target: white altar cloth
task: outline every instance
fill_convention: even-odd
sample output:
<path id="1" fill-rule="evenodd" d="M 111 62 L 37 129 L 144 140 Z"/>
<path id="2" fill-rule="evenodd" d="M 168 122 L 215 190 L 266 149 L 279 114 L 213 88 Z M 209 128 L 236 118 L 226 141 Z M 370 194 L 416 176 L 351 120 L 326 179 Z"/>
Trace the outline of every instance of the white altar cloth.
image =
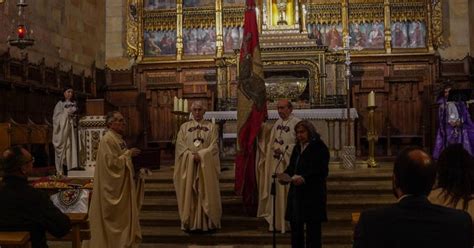
<path id="1" fill-rule="evenodd" d="M 294 109 L 292 113 L 297 117 L 301 119 L 318 120 L 347 120 L 347 110 L 344 108 L 338 108 L 336 109 Z M 237 119 L 237 111 L 209 111 L 205 113 L 204 119 L 210 120 L 213 118 L 218 121 L 219 120 L 224 120 L 228 121 Z M 268 118 L 271 120 L 275 120 L 279 118 L 277 110 L 268 110 Z M 354 119 L 358 118 L 358 114 L 355 108 L 350 108 L 350 118 Z"/>

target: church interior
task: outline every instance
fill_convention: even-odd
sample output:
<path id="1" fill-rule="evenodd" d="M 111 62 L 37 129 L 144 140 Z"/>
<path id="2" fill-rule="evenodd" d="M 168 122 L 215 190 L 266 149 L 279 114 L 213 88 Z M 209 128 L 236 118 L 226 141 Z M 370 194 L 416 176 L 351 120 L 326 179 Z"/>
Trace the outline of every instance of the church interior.
<path id="1" fill-rule="evenodd" d="M 105 133 L 105 114 L 113 109 L 123 113 L 127 127 L 124 135 L 127 145 L 140 148 L 143 154 L 134 160 L 136 167 L 149 167 L 153 174 L 146 179 L 145 198 L 140 214 L 143 239 L 141 247 L 271 247 L 272 237 L 264 220 L 241 213 L 241 199 L 234 193 L 234 161 L 237 150 L 237 108 L 240 49 L 243 41 L 246 0 L 50 0 L 46 1 L 18 0 L 0 0 L 0 67 L 0 151 L 14 145 L 24 145 L 35 157 L 33 180 L 55 174 L 54 150 L 52 138 L 54 105 L 63 95 L 64 87 L 72 87 L 77 101 L 78 159 L 83 171 L 69 172 L 79 178 L 92 178 L 99 140 Z M 266 89 L 269 123 L 277 119 L 277 103 L 280 98 L 292 100 L 295 116 L 312 121 L 329 150 L 331 157 L 328 181 L 328 222 L 323 225 L 323 247 L 334 248 L 352 247 L 353 214 L 372 207 L 383 206 L 397 201 L 392 195 L 391 174 L 394 159 L 403 148 L 414 145 L 432 153 L 439 124 L 437 97 L 448 85 L 453 89 L 468 92 L 466 101 L 471 117 L 474 112 L 471 99 L 474 80 L 474 1 L 468 0 L 255 0 L 261 61 Z M 196 101 L 202 102 L 208 110 L 204 118 L 219 125 L 219 148 L 221 163 L 220 187 L 223 213 L 221 230 L 210 234 L 189 234 L 181 231 L 172 177 L 176 136 L 181 124 L 188 120 L 190 106 Z M 277 233 L 278 247 L 290 247 L 290 234 Z M 50 248 L 70 247 L 71 241 L 51 239 Z M 88 240 L 87 226 L 79 232 L 80 239 Z"/>

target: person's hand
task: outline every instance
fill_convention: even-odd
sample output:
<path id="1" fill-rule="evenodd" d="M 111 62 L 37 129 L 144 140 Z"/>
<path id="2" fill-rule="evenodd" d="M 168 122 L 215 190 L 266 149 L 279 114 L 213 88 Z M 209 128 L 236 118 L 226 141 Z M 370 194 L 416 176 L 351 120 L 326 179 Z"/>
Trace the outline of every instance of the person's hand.
<path id="1" fill-rule="evenodd" d="M 193 159 L 195 163 L 200 163 L 201 162 L 201 158 L 197 152 L 193 153 Z"/>
<path id="2" fill-rule="evenodd" d="M 456 121 L 449 121 L 449 123 L 452 127 L 456 127 L 461 125 L 460 121 L 458 120 Z"/>
<path id="3" fill-rule="evenodd" d="M 132 148 L 130 149 L 131 153 L 131 156 L 134 157 L 140 154 L 141 152 L 141 150 L 137 148 Z"/>
<path id="4" fill-rule="evenodd" d="M 273 157 L 276 158 L 280 158 L 280 157 L 282 153 L 282 150 L 281 152 L 280 148 L 276 149 L 274 151 Z"/>
<path id="5" fill-rule="evenodd" d="M 288 174 L 284 173 L 277 173 L 277 178 L 280 184 L 289 184 L 287 183 L 291 182 L 291 178 Z"/>
<path id="6" fill-rule="evenodd" d="M 292 183 L 297 186 L 301 186 L 300 185 L 304 184 L 304 180 L 302 176 L 298 175 L 294 175 L 291 179 Z"/>

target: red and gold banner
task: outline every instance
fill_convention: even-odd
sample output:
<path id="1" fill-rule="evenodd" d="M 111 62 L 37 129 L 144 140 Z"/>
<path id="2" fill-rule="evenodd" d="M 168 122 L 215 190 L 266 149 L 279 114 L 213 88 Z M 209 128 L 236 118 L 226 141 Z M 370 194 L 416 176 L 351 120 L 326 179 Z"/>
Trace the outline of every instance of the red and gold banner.
<path id="1" fill-rule="evenodd" d="M 235 189 L 238 195 L 242 195 L 244 206 L 248 214 L 252 215 L 256 215 L 257 203 L 257 192 L 255 170 L 256 144 L 256 138 L 267 115 L 266 96 L 265 84 L 263 77 L 263 67 L 261 62 L 257 21 L 255 7 L 255 0 L 247 0 L 246 3 L 243 38 L 240 54 L 238 93 L 237 123 L 238 133 L 237 141 L 239 149 L 236 157 L 235 178 Z"/>

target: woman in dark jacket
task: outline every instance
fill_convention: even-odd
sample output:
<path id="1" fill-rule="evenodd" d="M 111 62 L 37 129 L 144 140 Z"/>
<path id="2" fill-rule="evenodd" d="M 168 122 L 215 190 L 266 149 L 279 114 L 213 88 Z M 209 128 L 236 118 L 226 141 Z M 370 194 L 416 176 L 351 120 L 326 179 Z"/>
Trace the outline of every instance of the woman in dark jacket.
<path id="1" fill-rule="evenodd" d="M 303 120 L 298 123 L 295 127 L 296 136 L 298 144 L 294 147 L 291 157 L 289 165 L 284 173 L 277 175 L 281 184 L 291 183 L 287 201 L 286 220 L 290 221 L 291 227 L 291 239 L 293 248 L 308 248 L 321 247 L 321 222 L 327 221 L 326 200 L 326 179 L 328 175 L 328 167 L 330 156 L 328 148 L 320 138 L 314 127 L 309 121 Z M 304 237 L 305 223 L 306 225 L 306 243 Z"/>

